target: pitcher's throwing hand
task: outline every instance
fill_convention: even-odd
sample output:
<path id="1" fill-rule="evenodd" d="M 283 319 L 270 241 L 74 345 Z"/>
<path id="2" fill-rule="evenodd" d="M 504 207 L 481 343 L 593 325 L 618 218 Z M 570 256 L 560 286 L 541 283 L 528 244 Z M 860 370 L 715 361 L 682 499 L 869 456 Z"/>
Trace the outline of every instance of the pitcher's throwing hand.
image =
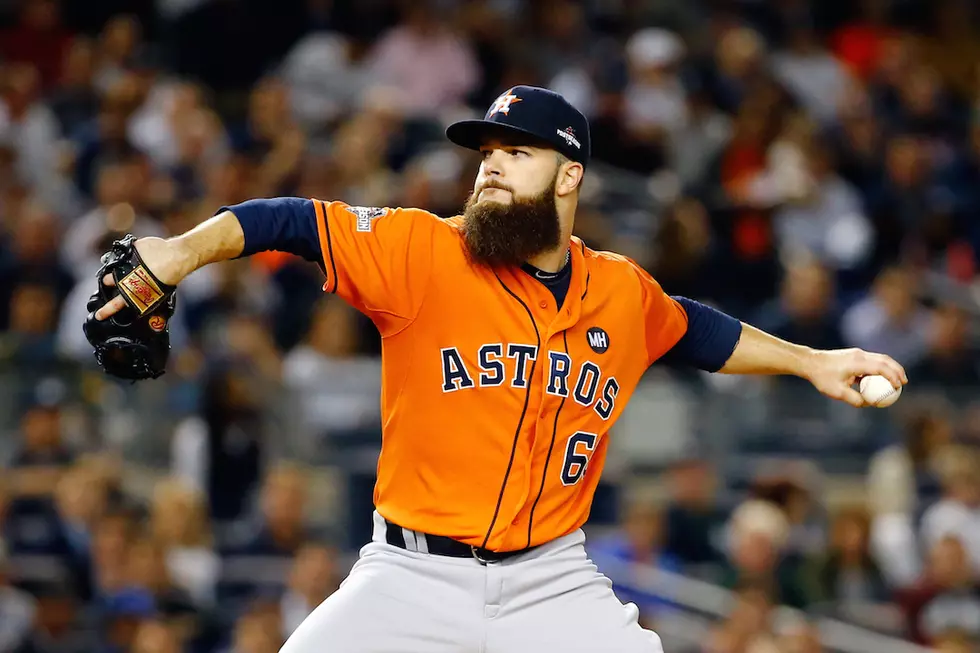
<path id="1" fill-rule="evenodd" d="M 867 405 L 859 390 L 854 388 L 862 377 L 878 375 L 884 377 L 891 383 L 893 388 L 901 388 L 909 382 L 905 370 L 897 361 L 886 355 L 869 353 L 858 348 L 818 352 L 813 358 L 813 363 L 807 377 L 814 386 L 826 396 L 844 401 L 856 407 L 862 407 Z"/>

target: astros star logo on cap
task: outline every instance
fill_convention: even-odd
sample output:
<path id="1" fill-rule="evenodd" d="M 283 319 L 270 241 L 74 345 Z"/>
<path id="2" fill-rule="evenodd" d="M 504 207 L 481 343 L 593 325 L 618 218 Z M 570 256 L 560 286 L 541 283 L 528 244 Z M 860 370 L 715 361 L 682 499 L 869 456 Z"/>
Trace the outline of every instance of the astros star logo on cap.
<path id="1" fill-rule="evenodd" d="M 519 97 L 513 94 L 512 89 L 498 97 L 487 116 L 488 118 L 499 112 L 505 114 L 509 114 L 509 111 L 512 104 L 521 101 Z"/>

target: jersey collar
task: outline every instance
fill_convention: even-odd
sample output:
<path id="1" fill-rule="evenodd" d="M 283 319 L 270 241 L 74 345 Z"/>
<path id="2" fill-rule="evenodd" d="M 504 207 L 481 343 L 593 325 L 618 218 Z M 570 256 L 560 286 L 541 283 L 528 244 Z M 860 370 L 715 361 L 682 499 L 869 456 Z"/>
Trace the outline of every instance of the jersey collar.
<path id="1" fill-rule="evenodd" d="M 566 329 L 577 322 L 581 315 L 583 303 L 587 296 L 590 279 L 590 273 L 586 251 L 586 247 L 583 241 L 572 235 L 570 246 L 571 260 L 570 258 L 571 276 L 568 292 L 562 308 L 555 322 L 553 330 L 558 331 Z"/>

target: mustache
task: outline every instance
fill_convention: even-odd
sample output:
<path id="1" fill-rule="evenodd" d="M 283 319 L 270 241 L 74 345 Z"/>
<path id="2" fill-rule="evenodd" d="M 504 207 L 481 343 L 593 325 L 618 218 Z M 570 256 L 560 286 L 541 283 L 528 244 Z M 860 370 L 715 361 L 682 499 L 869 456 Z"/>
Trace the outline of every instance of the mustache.
<path id="1" fill-rule="evenodd" d="M 493 181 L 488 181 L 479 187 L 476 191 L 477 195 L 484 190 L 489 189 L 499 189 L 504 190 L 513 194 L 513 189 L 506 185 L 499 182 Z"/>

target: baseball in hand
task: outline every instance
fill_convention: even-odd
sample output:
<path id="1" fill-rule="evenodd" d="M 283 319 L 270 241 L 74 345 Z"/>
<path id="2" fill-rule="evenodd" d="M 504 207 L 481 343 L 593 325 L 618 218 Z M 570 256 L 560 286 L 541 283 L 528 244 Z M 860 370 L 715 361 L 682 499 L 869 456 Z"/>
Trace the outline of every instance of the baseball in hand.
<path id="1" fill-rule="evenodd" d="M 900 386 L 897 390 L 885 377 L 878 375 L 864 376 L 860 381 L 860 392 L 866 403 L 870 406 L 881 408 L 887 407 L 895 403 L 901 394 L 902 390 Z"/>

